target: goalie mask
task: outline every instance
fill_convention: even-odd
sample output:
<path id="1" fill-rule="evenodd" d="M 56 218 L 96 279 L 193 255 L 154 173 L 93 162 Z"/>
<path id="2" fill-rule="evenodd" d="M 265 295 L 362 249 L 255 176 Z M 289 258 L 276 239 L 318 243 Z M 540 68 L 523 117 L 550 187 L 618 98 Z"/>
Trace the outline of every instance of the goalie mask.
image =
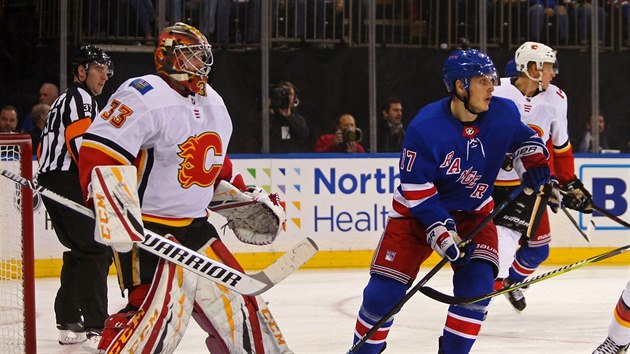
<path id="1" fill-rule="evenodd" d="M 556 75 L 559 73 L 556 53 L 557 52 L 550 47 L 541 43 L 533 42 L 526 42 L 518 48 L 515 54 L 515 62 L 517 71 L 525 74 L 530 79 L 534 81 L 538 81 L 540 91 L 543 91 L 542 82 L 542 77 L 543 65 L 546 63 L 553 63 L 552 71 Z M 528 71 L 528 65 L 530 62 L 534 62 L 538 71 L 542 74 L 537 78 L 531 77 Z"/>
<path id="2" fill-rule="evenodd" d="M 183 86 L 185 90 L 202 95 L 206 94 L 205 88 L 207 83 L 207 79 L 213 62 L 211 47 L 206 38 L 200 31 L 193 27 L 184 23 L 179 22 L 174 25 L 166 28 L 160 34 L 154 54 L 154 59 L 156 66 L 157 73 L 171 78 Z"/>

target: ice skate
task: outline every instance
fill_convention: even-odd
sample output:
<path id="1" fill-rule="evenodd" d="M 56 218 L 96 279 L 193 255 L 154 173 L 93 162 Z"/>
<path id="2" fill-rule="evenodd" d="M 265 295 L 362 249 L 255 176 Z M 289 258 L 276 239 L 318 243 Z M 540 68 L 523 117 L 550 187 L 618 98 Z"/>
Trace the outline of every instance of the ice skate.
<path id="1" fill-rule="evenodd" d="M 78 344 L 86 341 L 86 332 L 82 322 L 77 323 L 73 323 L 57 324 L 57 328 L 59 331 L 59 344 L 64 345 Z"/>
<path id="2" fill-rule="evenodd" d="M 98 349 L 99 343 L 102 337 L 102 330 L 92 329 L 88 329 L 86 332 L 86 340 L 82 347 L 82 348 L 91 353 L 102 354 L 106 351 Z"/>
<path id="3" fill-rule="evenodd" d="M 615 354 L 626 353 L 628 348 L 628 345 L 618 345 L 609 337 L 607 337 L 605 341 L 599 346 L 595 350 L 592 354 Z"/>
<path id="4" fill-rule="evenodd" d="M 505 294 L 506 297 L 511 304 L 516 310 L 520 312 L 524 310 L 526 306 L 526 303 L 522 289 L 516 289 L 512 291 Z M 508 277 L 503 282 L 504 287 L 508 287 L 515 283 L 512 279 Z"/>

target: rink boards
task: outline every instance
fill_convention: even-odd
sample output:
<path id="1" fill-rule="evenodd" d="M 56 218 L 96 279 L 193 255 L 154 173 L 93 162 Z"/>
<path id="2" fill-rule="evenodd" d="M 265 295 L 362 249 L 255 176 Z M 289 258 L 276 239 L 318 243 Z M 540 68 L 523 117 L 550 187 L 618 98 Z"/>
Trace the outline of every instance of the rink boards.
<path id="1" fill-rule="evenodd" d="M 223 239 L 247 270 L 264 267 L 305 236 L 313 238 L 321 250 L 306 267 L 368 267 L 374 249 L 383 230 L 394 190 L 399 182 L 397 156 L 393 154 L 303 154 L 298 155 L 231 155 L 235 170 L 242 174 L 247 184 L 260 186 L 267 192 L 277 192 L 286 205 L 288 219 L 284 231 L 271 246 L 252 246 L 239 243 L 228 230 Z M 571 212 L 575 219 L 584 231 L 591 217 L 597 226 L 588 244 L 563 213 L 550 214 L 553 240 L 549 264 L 566 264 L 630 243 L 630 231 L 601 215 L 587 215 Z M 630 155 L 609 154 L 605 155 L 583 155 L 576 158 L 576 173 L 586 187 L 593 192 L 595 203 L 624 220 L 630 221 Z M 59 243 L 41 204 L 35 212 L 34 222 L 37 269 L 37 276 L 57 276 L 63 247 Z M 630 264 L 630 256 L 620 256 L 609 260 L 608 264 Z M 223 225 L 224 219 L 218 216 L 211 216 L 218 225 Z M 433 255 L 426 264 L 433 264 L 436 259 Z"/>

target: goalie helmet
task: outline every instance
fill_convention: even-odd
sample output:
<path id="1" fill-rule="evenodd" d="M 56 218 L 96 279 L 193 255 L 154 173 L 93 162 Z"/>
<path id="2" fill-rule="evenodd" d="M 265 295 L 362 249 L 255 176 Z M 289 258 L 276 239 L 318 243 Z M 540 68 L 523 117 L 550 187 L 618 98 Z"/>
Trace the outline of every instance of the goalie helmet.
<path id="1" fill-rule="evenodd" d="M 465 89 L 468 90 L 470 85 L 470 79 L 477 76 L 485 76 L 489 77 L 494 85 L 498 85 L 498 80 L 495 66 L 491 59 L 486 54 L 475 49 L 468 49 L 466 50 L 458 50 L 450 54 L 445 61 L 443 68 L 443 80 L 449 93 L 455 93 L 455 82 L 458 80 L 462 81 Z"/>
<path id="2" fill-rule="evenodd" d="M 199 30 L 194 27 L 178 21 L 175 25 L 165 28 L 160 34 L 154 54 L 154 59 L 157 73 L 168 76 L 178 82 L 188 91 L 199 94 L 205 95 L 205 87 L 207 80 L 213 61 L 211 46 L 206 38 Z"/>
<path id="3" fill-rule="evenodd" d="M 77 76 L 77 68 L 80 66 L 84 66 L 87 71 L 90 63 L 96 63 L 106 65 L 108 69 L 107 74 L 108 77 L 112 77 L 114 72 L 113 63 L 109 55 L 103 50 L 93 45 L 83 45 L 76 50 L 73 55 L 71 61 L 71 65 L 73 69 L 73 73 Z"/>

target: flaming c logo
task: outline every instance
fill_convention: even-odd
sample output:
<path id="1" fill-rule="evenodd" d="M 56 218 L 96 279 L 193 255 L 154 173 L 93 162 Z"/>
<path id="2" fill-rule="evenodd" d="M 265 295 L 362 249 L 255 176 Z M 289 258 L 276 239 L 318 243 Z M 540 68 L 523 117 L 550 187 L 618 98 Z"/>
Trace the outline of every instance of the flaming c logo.
<path id="1" fill-rule="evenodd" d="M 178 171 L 178 179 L 183 188 L 188 188 L 195 184 L 204 187 L 212 185 L 215 181 L 222 167 L 222 164 L 213 164 L 207 170 L 205 164 L 207 155 L 211 153 L 215 156 L 221 156 L 223 153 L 221 139 L 218 134 L 208 132 L 196 137 L 190 137 L 183 143 L 178 145 L 181 151 L 177 155 L 183 158 L 183 160 Z"/>

